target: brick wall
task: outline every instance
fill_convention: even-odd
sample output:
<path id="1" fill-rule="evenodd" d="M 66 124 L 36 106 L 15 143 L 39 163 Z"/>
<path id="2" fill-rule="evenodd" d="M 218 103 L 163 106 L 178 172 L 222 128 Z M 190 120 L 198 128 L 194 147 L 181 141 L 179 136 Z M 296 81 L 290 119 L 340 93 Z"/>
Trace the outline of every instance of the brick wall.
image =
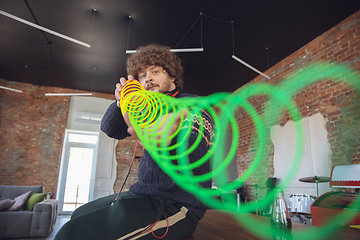
<path id="1" fill-rule="evenodd" d="M 0 185 L 43 185 L 45 191 L 51 191 L 55 196 L 59 169 L 70 100 L 70 96 L 54 97 L 47 97 L 43 94 L 47 92 L 79 92 L 81 91 L 61 88 L 39 86 L 31 84 L 21 83 L 17 83 L 0 79 L 0 85 L 6 87 L 18 89 L 23 91 L 23 93 L 19 93 L 11 91 L 0 89 Z M 133 138 L 129 138 L 120 141 L 117 147 L 118 175 L 114 188 L 117 192 L 124 176 L 123 172 L 127 170 L 132 156 L 133 148 L 135 143 Z M 139 160 L 134 163 L 133 172 L 129 178 L 127 186 L 136 181 L 136 171 Z M 94 97 L 109 99 L 115 99 L 112 94 L 93 93 Z M 142 147 L 140 146 L 137 153 L 138 156 L 142 156 Z"/>
<path id="2" fill-rule="evenodd" d="M 352 87 L 337 79 L 324 79 L 323 81 L 312 84 L 299 92 L 293 98 L 300 110 L 302 117 L 306 117 L 319 113 L 323 115 L 326 121 L 326 127 L 331 150 L 330 162 L 332 166 L 348 164 L 356 164 L 360 163 L 360 124 L 360 100 L 359 96 Z M 264 73 L 272 78 L 268 80 L 261 76 L 259 76 L 251 81 L 251 83 L 268 82 L 272 84 L 280 84 L 291 74 L 298 70 L 307 66 L 311 63 L 321 62 L 326 64 L 341 63 L 345 64 L 360 73 L 360 11 L 359 11 L 332 28 L 269 69 Z M 241 129 L 242 136 L 238 151 L 238 159 L 240 159 L 238 165 L 240 175 L 244 172 L 252 161 L 253 157 L 259 147 L 258 142 L 253 140 L 256 133 L 252 122 L 247 113 L 243 111 L 238 116 L 238 122 Z M 267 149 L 266 160 L 249 181 L 249 183 L 260 182 L 263 184 L 267 178 L 273 175 L 273 147 L 269 138 L 266 138 L 269 148 Z M 258 111 L 261 112 L 265 106 L 267 102 L 265 97 L 259 96 L 251 101 Z M 277 124 L 283 125 L 291 119 L 288 113 L 280 114 L 279 119 L 275 119 Z M 265 125 L 271 120 L 267 119 Z"/>
<path id="3" fill-rule="evenodd" d="M 43 185 L 45 191 L 56 192 L 56 188 L 63 140 L 67 119 L 70 97 L 57 98 L 45 97 L 44 94 L 49 88 L 41 87 L 31 84 L 15 83 L 2 80 L 0 85 L 21 90 L 24 92 L 20 93 L 4 90 L 0 90 L 0 155 L 0 182 L 4 185 Z M 59 89 L 51 88 L 55 91 Z"/>

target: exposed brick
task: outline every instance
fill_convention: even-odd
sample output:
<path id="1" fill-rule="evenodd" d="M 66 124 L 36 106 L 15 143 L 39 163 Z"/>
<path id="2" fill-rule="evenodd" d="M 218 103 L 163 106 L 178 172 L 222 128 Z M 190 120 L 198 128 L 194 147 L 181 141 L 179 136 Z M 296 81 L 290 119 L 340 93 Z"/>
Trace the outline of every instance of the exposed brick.
<path id="1" fill-rule="evenodd" d="M 340 46 L 340 49 L 348 49 L 348 48 L 350 44 L 351 43 L 347 42 L 343 44 Z"/>
<path id="2" fill-rule="evenodd" d="M 343 49 L 335 53 L 334 52 L 333 58 L 336 59 L 341 56 L 344 56 L 345 52 L 349 49 L 348 48 L 344 48 L 346 49 Z"/>
<path id="3" fill-rule="evenodd" d="M 0 180 L 1 184 L 14 185 L 43 185 L 45 191 L 52 192 L 55 198 L 64 135 L 66 126 L 70 97 L 45 97 L 44 93 L 48 91 L 57 92 L 68 92 L 70 89 L 52 88 L 23 83 L 16 83 L 7 81 L 0 79 L 1 85 L 23 90 L 22 94 L 14 92 L 1 90 L 0 95 L 0 173 Z M 113 96 L 100 94 L 98 95 L 105 96 L 109 99 L 113 99 Z M 77 90 L 71 90 L 74 92 L 80 92 Z"/>

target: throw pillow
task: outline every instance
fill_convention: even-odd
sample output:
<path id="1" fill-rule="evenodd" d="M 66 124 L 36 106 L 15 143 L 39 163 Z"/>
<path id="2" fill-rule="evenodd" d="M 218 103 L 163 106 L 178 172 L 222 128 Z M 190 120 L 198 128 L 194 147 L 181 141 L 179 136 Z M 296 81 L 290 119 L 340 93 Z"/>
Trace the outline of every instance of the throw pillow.
<path id="1" fill-rule="evenodd" d="M 35 204 L 42 201 L 45 197 L 46 197 L 47 193 L 36 193 L 32 194 L 30 198 L 27 201 L 24 207 L 24 210 L 27 210 L 32 211 L 34 207 Z"/>
<path id="2" fill-rule="evenodd" d="M 30 196 L 31 192 L 32 191 L 29 191 L 19 196 L 14 199 L 15 203 L 11 206 L 9 210 L 11 211 L 15 211 L 22 210 L 23 208 L 23 207 Z"/>
<path id="3" fill-rule="evenodd" d="M 11 199 L 3 199 L 5 200 L 1 200 L 0 203 L 0 211 L 4 211 L 11 207 L 14 203 L 15 201 Z"/>

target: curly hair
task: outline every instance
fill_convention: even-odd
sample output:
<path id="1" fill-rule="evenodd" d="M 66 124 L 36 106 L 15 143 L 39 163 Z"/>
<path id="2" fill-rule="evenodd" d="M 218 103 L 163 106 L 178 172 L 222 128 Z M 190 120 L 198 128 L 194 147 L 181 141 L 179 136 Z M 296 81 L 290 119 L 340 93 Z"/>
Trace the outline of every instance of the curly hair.
<path id="1" fill-rule="evenodd" d="M 131 75 L 138 79 L 138 74 L 147 68 L 151 66 L 161 66 L 168 73 L 171 78 L 175 78 L 174 84 L 178 87 L 183 88 L 183 70 L 180 59 L 176 55 L 175 53 L 171 52 L 169 47 L 155 44 L 151 44 L 146 46 L 142 46 L 137 49 L 136 52 L 130 55 L 127 60 L 127 71 L 128 75 Z"/>

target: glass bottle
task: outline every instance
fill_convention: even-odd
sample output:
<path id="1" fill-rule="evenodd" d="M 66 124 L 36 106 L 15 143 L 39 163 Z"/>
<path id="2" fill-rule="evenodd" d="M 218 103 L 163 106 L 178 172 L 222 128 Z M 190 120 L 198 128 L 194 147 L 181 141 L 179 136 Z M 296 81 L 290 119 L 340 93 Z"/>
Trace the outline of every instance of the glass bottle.
<path id="1" fill-rule="evenodd" d="M 271 224 L 273 235 L 273 239 L 276 240 L 291 240 L 292 236 L 291 232 L 292 224 L 290 216 L 288 211 L 286 202 L 284 196 L 283 191 L 278 189 L 274 189 L 275 193 L 275 199 L 274 199 L 272 212 L 271 219 Z"/>

